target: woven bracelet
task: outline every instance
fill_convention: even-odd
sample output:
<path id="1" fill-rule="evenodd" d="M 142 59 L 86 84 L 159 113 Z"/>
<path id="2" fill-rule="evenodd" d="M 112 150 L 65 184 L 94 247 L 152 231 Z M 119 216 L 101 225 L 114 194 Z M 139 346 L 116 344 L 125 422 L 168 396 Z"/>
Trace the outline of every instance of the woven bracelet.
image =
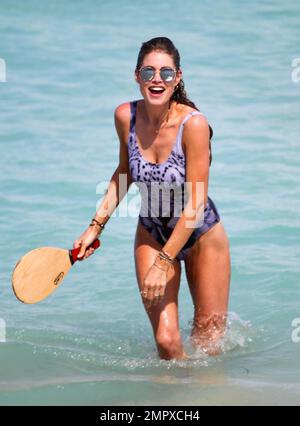
<path id="1" fill-rule="evenodd" d="M 166 260 L 173 264 L 176 263 L 176 260 L 172 258 L 163 250 L 162 249 L 159 253 L 159 257 L 162 259 Z"/>
<path id="2" fill-rule="evenodd" d="M 102 223 L 101 223 L 95 219 L 93 218 L 91 222 L 90 226 L 94 226 L 96 223 L 99 227 L 100 225 L 100 227 L 102 231 L 105 227 L 106 226 Z"/>

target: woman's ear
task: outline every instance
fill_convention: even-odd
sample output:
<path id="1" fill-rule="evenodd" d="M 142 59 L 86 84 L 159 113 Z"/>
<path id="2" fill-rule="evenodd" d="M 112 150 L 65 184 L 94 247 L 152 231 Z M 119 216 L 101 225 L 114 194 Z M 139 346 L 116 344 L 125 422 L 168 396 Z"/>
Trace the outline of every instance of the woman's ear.
<path id="1" fill-rule="evenodd" d="M 176 81 L 176 85 L 179 84 L 179 83 L 182 78 L 182 74 L 183 76 L 182 70 L 179 68 L 178 72 L 177 70 Z"/>

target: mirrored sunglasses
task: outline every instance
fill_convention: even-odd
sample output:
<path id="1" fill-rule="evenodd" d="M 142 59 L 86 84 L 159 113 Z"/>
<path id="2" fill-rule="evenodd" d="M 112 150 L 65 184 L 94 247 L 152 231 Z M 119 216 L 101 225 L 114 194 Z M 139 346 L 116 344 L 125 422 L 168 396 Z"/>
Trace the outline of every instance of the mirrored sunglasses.
<path id="1" fill-rule="evenodd" d="M 165 82 L 168 83 L 174 80 L 176 75 L 176 71 L 173 69 L 169 67 L 164 67 L 159 70 L 161 79 Z M 154 78 L 155 74 L 155 68 L 148 66 L 147 66 L 140 69 L 140 75 L 141 79 L 145 82 L 150 81 Z"/>

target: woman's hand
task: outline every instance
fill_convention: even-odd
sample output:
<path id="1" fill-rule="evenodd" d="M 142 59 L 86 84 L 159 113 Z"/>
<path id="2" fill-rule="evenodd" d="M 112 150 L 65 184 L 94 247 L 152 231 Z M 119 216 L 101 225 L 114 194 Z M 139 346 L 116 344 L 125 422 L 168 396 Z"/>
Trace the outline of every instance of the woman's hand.
<path id="1" fill-rule="evenodd" d="M 77 248 L 80 247 L 80 250 L 78 256 L 77 255 L 78 260 L 83 260 L 87 258 L 92 254 L 94 253 L 95 249 L 91 247 L 87 249 L 87 247 L 91 245 L 99 236 L 100 232 L 97 226 L 90 226 L 80 236 L 79 238 L 75 240 L 73 244 L 73 248 Z"/>
<path id="2" fill-rule="evenodd" d="M 162 299 L 165 293 L 166 286 L 167 282 L 167 274 L 169 267 L 165 262 L 162 262 L 157 259 L 153 265 L 152 265 L 146 275 L 142 286 L 141 293 L 145 305 L 148 309 L 152 306 L 156 306 Z"/>

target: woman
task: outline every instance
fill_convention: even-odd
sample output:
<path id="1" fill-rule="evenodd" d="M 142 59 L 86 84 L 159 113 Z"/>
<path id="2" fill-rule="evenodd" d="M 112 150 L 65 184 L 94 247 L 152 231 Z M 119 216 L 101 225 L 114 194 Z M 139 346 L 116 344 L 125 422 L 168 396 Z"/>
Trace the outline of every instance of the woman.
<path id="1" fill-rule="evenodd" d="M 181 187 L 189 182 L 190 188 L 185 194 L 187 201 L 183 207 L 181 215 L 165 217 L 161 214 L 143 217 L 140 212 L 136 233 L 134 250 L 137 281 L 143 302 L 151 323 L 159 356 L 163 359 L 187 359 L 180 335 L 178 319 L 178 295 L 181 273 L 181 261 L 184 262 L 186 275 L 194 306 L 194 319 L 191 334 L 191 342 L 202 347 L 208 354 L 218 354 L 221 350 L 220 341 L 225 332 L 231 271 L 229 241 L 215 205 L 208 195 L 209 168 L 211 163 L 210 139 L 213 133 L 205 117 L 187 97 L 184 88 L 179 52 L 168 38 L 158 37 L 143 43 L 139 53 L 134 77 L 144 99 L 119 105 L 115 111 L 115 123 L 120 142 L 120 152 L 119 165 L 113 175 L 104 198 L 89 227 L 74 243 L 74 248 L 81 247 L 79 257 L 86 260 L 95 250 L 88 247 L 100 234 L 110 216 L 125 194 L 132 182 L 142 183 L 151 188 L 147 196 L 151 205 L 152 184 L 170 184 Z M 122 173 L 128 176 L 126 191 L 119 188 L 119 177 Z M 197 198 L 196 182 L 201 183 L 203 191 L 201 203 Z M 200 209 L 203 215 L 202 221 L 198 222 Z M 193 219 L 194 226 L 188 226 L 188 220 Z"/>

